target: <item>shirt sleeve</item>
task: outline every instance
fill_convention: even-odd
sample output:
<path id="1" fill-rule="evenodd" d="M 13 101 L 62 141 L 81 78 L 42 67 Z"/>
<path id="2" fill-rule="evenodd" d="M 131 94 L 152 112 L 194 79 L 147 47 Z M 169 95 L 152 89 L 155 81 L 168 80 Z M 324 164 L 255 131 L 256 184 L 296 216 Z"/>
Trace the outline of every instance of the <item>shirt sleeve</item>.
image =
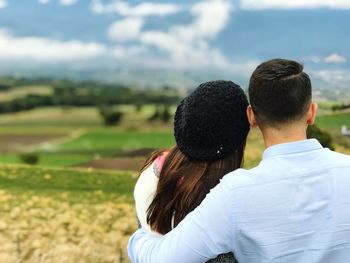
<path id="1" fill-rule="evenodd" d="M 149 233 L 143 229 L 136 231 L 129 241 L 128 248 L 129 257 L 133 263 L 179 263 L 177 262 L 188 263 L 205 262 L 214 257 L 220 254 L 229 252 L 234 250 L 233 246 L 234 242 L 233 231 L 234 224 L 232 216 L 232 212 L 233 208 L 231 204 L 230 190 L 225 186 L 223 181 L 214 188 L 213 188 L 200 205 L 192 212 L 174 229 L 162 237 L 157 237 Z"/>

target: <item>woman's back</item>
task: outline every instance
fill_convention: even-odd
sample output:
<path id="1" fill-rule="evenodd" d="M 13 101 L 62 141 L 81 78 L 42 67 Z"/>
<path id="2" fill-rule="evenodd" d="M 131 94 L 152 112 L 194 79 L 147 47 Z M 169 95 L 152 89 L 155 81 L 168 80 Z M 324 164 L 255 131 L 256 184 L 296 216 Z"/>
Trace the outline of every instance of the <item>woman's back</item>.
<path id="1" fill-rule="evenodd" d="M 139 222 L 140 226 L 151 231 L 151 227 L 147 223 L 146 216 L 147 218 L 147 210 L 153 199 L 155 194 L 159 179 L 160 169 L 164 160 L 165 154 L 156 159 L 153 163 L 142 172 L 135 186 L 134 193 L 136 208 L 137 215 Z M 237 262 L 232 252 L 229 253 L 220 255 L 217 258 L 209 260 L 207 263 L 233 263 Z"/>
<path id="2" fill-rule="evenodd" d="M 165 234 L 175 227 L 193 210 L 199 205 L 212 188 L 216 186 L 225 174 L 241 167 L 243 159 L 243 154 L 247 135 L 249 131 L 249 125 L 246 115 L 248 103 L 245 93 L 239 86 L 230 81 L 210 81 L 202 84 L 191 94 L 181 101 L 177 108 L 174 119 L 174 135 L 176 144 L 166 155 L 158 153 L 150 157 L 146 163 L 135 190 L 136 207 L 142 207 L 137 203 L 143 198 L 143 211 L 138 213 L 142 225 L 148 227 L 153 231 L 161 234 Z M 235 262 L 233 253 L 219 256 L 209 262 Z M 157 170 L 157 162 L 162 158 L 161 167 Z M 137 192 L 145 192 L 143 197 Z"/>

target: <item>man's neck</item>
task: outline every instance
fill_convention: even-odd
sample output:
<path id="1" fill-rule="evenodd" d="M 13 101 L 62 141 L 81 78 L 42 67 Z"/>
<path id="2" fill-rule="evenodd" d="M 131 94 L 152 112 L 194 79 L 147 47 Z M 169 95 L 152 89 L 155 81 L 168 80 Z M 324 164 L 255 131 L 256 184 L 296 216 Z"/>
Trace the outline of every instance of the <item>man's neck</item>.
<path id="1" fill-rule="evenodd" d="M 274 145 L 299 141 L 308 139 L 307 138 L 306 133 L 306 129 L 303 127 L 294 127 L 296 128 L 285 129 L 265 128 L 261 128 L 261 131 L 263 135 L 265 146 L 265 148 L 267 148 Z"/>

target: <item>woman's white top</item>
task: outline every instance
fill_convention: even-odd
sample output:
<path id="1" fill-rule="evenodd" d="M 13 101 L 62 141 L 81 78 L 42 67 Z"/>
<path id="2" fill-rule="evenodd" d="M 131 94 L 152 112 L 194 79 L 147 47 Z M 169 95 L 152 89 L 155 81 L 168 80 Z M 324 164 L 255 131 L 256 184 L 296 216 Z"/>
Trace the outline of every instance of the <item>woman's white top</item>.
<path id="1" fill-rule="evenodd" d="M 156 167 L 156 161 L 154 161 L 147 169 L 142 172 L 135 186 L 134 190 L 134 194 L 135 204 L 137 216 L 140 222 L 141 226 L 145 229 L 149 230 L 151 232 L 150 226 L 148 225 L 146 220 L 147 214 L 147 210 L 153 199 L 156 191 L 159 179 L 157 174 Z"/>

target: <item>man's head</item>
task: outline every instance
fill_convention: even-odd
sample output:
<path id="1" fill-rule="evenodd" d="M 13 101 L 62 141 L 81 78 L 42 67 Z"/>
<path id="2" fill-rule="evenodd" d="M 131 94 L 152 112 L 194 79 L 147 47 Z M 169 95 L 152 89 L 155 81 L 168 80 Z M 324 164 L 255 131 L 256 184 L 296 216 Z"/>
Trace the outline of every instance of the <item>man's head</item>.
<path id="1" fill-rule="evenodd" d="M 249 95 L 251 107 L 248 110 L 248 116 L 252 125 L 257 124 L 261 127 L 266 127 L 279 128 L 291 124 L 300 122 L 305 123 L 305 126 L 314 122 L 317 108 L 316 105 L 311 103 L 311 82 L 309 77 L 303 70 L 303 66 L 295 61 L 280 59 L 273 59 L 259 65 L 252 74 L 249 85 Z"/>

